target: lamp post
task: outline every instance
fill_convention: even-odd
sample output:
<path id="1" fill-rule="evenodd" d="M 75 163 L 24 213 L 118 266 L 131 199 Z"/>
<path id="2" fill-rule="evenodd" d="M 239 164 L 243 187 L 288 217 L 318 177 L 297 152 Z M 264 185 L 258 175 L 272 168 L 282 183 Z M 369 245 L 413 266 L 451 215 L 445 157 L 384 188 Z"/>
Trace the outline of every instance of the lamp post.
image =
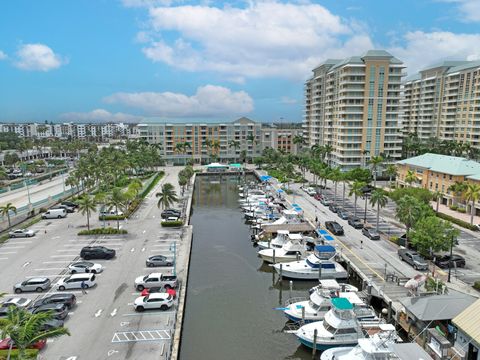
<path id="1" fill-rule="evenodd" d="M 452 260 L 453 250 L 454 236 L 452 235 L 450 246 L 450 256 L 448 268 L 448 275 L 447 282 L 451 282 L 451 274 Z"/>
<path id="2" fill-rule="evenodd" d="M 28 199 L 29 205 L 31 205 L 31 199 L 29 189 L 29 185 L 27 180 L 25 178 L 24 183 L 27 189 Z"/>
<path id="3" fill-rule="evenodd" d="M 170 247 L 170 251 L 173 251 L 173 275 L 176 276 L 176 242 L 173 242 Z"/>
<path id="4" fill-rule="evenodd" d="M 364 218 L 364 227 L 366 224 L 366 220 L 367 210 L 368 194 L 366 193 L 365 192 L 363 197 L 365 201 Z"/>

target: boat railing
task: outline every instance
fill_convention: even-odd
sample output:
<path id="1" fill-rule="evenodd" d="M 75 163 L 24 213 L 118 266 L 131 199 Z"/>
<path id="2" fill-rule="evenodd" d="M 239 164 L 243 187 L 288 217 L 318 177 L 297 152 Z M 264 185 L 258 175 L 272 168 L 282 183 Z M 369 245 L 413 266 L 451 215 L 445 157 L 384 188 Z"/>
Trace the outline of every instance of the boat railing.
<path id="1" fill-rule="evenodd" d="M 283 332 L 288 333 L 293 333 L 299 330 L 303 323 L 299 322 L 295 323 L 296 322 L 287 322 L 284 327 L 283 330 Z"/>
<path id="2" fill-rule="evenodd" d="M 305 301 L 309 300 L 305 297 L 294 297 L 287 299 L 285 302 L 285 306 L 288 306 L 294 303 Z"/>

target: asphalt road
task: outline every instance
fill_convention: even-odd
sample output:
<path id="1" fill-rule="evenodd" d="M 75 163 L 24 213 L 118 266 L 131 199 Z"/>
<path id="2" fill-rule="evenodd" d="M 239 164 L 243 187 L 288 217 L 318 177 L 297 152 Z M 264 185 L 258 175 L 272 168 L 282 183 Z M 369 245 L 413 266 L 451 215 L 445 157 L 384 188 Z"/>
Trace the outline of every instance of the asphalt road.
<path id="1" fill-rule="evenodd" d="M 121 223 L 122 228 L 128 229 L 129 234 L 125 236 L 103 236 L 99 238 L 77 235 L 78 231 L 85 228 L 86 220 L 80 213 L 69 214 L 66 219 L 50 220 L 43 220 L 31 227 L 37 232 L 35 237 L 24 239 L 12 239 L 0 247 L 0 266 L 2 266 L 2 276 L 0 280 L 0 292 L 9 293 L 5 297 L 14 296 L 12 286 L 28 277 L 47 276 L 55 283 L 62 277 L 67 276 L 66 268 L 72 261 L 77 260 L 81 248 L 86 245 L 97 243 L 117 250 L 117 256 L 112 260 L 93 260 L 104 265 L 104 272 L 98 275 L 96 287 L 88 290 L 87 294 L 83 295 L 80 290 L 72 291 L 77 297 L 78 302 L 67 318 L 65 326 L 70 330 L 71 336 L 65 336 L 48 341 L 46 349 L 42 350 L 39 359 L 58 360 L 137 359 L 163 359 L 169 349 L 175 317 L 175 308 L 165 312 L 157 311 L 135 312 L 131 303 L 139 296 L 133 285 L 135 277 L 153 272 L 172 273 L 173 268 L 158 268 L 154 270 L 145 267 L 145 260 L 149 255 L 158 254 L 173 255 L 173 242 L 178 243 L 177 252 L 182 250 L 179 230 L 160 228 L 160 211 L 156 205 L 155 193 L 164 181 L 176 184 L 178 169 L 167 169 L 171 173 L 159 183 L 146 199 L 132 219 Z M 36 299 L 46 294 L 24 293 L 20 296 Z M 100 222 L 94 218 L 92 226 L 100 226 Z M 110 226 L 116 226 L 115 222 L 111 222 Z"/>

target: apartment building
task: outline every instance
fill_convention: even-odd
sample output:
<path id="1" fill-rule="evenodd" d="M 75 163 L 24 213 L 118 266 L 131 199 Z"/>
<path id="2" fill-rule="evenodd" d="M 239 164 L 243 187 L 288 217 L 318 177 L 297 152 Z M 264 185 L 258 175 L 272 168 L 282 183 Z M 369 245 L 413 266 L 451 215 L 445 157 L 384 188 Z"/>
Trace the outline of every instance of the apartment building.
<path id="1" fill-rule="evenodd" d="M 160 144 L 162 156 L 166 161 L 175 164 L 183 164 L 186 159 L 191 159 L 196 163 L 207 163 L 214 158 L 221 162 L 238 162 L 242 151 L 246 151 L 247 158 L 253 158 L 261 155 L 262 149 L 262 124 L 255 122 L 250 119 L 243 117 L 230 123 L 192 123 L 138 124 L 138 134 L 140 139 L 143 139 L 150 143 L 155 143 Z M 177 144 L 183 144 L 188 143 L 189 147 L 182 149 L 177 148 Z M 232 140 L 238 141 L 239 145 L 237 148 L 230 146 Z M 207 142 L 212 142 L 218 144 L 218 146 L 209 146 Z"/>
<path id="2" fill-rule="evenodd" d="M 404 65 L 400 60 L 383 50 L 369 50 L 362 56 L 355 56 L 341 60 L 328 59 L 313 70 L 313 76 L 305 84 L 305 110 L 303 126 L 309 145 L 331 145 L 333 149 L 327 160 L 331 166 L 337 166 L 344 170 L 365 166 L 369 158 L 382 154 L 393 162 L 401 157 L 401 130 L 400 111 L 401 87 Z"/>
<path id="3" fill-rule="evenodd" d="M 470 142 L 475 148 L 480 148 L 480 61 L 444 61 L 421 71 L 404 81 L 404 92 L 402 108 L 404 113 L 402 123 L 404 134 L 411 133 L 417 133 L 420 139 L 426 140 L 431 137 L 436 137 L 442 140 L 455 140 L 461 142 Z"/>
<path id="4" fill-rule="evenodd" d="M 281 151 L 285 153 L 297 154 L 302 148 L 302 144 L 296 144 L 294 140 L 296 136 L 303 136 L 303 130 L 300 128 L 281 128 L 274 125 L 268 125 L 264 124 L 262 128 L 262 149 L 270 148 Z"/>

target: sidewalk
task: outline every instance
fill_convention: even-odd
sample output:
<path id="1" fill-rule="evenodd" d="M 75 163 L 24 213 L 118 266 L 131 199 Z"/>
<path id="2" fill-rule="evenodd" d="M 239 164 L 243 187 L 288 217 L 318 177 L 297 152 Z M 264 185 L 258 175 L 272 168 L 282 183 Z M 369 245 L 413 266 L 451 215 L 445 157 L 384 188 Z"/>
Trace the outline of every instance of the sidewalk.
<path id="1" fill-rule="evenodd" d="M 471 217 L 470 213 L 461 213 L 457 211 L 453 210 L 450 209 L 447 205 L 439 204 L 439 212 L 440 212 L 466 222 L 470 224 Z M 480 224 L 480 216 L 474 216 L 473 220 L 473 224 Z M 431 205 L 435 211 L 437 205 L 435 201 L 432 201 Z"/>

